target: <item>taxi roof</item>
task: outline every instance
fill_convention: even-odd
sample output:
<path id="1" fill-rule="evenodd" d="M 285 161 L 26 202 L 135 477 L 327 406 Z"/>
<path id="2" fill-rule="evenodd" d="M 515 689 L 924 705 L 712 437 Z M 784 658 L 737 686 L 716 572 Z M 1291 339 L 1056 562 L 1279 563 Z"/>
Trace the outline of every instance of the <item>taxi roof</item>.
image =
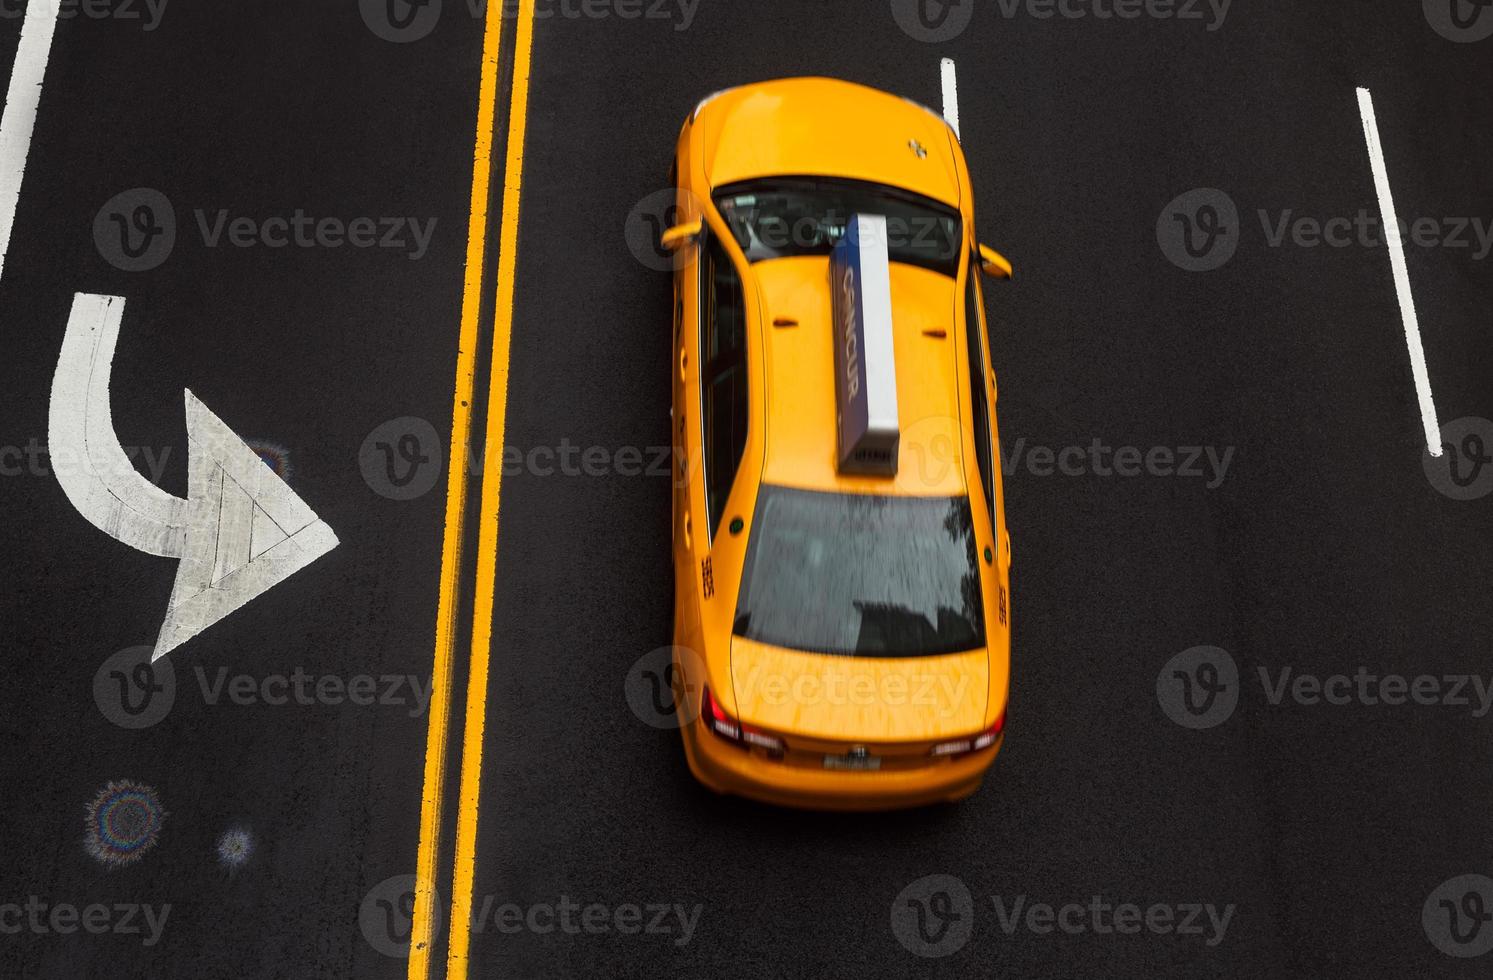
<path id="1" fill-rule="evenodd" d="M 953 496 L 965 493 L 956 351 L 956 282 L 942 273 L 893 261 L 890 266 L 894 350 L 900 435 L 899 465 L 896 477 L 841 474 L 838 468 L 836 401 L 829 259 L 819 255 L 762 260 L 751 266 L 763 303 L 766 429 L 763 481 L 797 488 L 913 496 Z M 794 326 L 776 326 L 773 321 L 796 321 Z"/>

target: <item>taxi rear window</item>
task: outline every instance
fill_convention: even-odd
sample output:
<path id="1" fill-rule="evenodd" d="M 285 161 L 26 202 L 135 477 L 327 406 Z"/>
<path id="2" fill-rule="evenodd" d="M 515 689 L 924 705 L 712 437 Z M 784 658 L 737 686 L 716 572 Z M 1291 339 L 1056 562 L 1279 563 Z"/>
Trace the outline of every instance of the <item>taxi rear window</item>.
<path id="1" fill-rule="evenodd" d="M 941 498 L 899 497 L 809 491 L 764 485 L 759 493 L 733 631 L 750 640 L 797 650 L 864 657 L 917 657 L 968 651 L 985 645 L 982 597 L 971 508 L 966 496 Z"/>

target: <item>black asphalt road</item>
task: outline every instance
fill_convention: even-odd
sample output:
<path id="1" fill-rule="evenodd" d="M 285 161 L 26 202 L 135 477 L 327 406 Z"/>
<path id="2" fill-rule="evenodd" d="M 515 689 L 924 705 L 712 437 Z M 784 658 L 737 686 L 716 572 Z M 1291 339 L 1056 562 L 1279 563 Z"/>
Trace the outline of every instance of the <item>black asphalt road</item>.
<path id="1" fill-rule="evenodd" d="M 929 44 L 900 29 L 889 3 L 704 2 L 627 20 L 619 4 L 537 23 L 521 208 L 506 440 L 515 456 L 597 447 L 595 476 L 513 465 L 504 477 L 475 880 L 471 977 L 1485 977 L 1493 930 L 1493 878 L 1493 712 L 1487 712 L 1493 495 L 1457 501 L 1423 469 L 1425 441 L 1386 249 L 1302 244 L 1292 223 L 1378 214 L 1354 88 L 1372 89 L 1399 214 L 1450 230 L 1493 222 L 1493 38 L 1460 43 L 1438 34 L 1420 3 L 1312 5 L 1244 0 L 1196 20 L 1049 18 L 990 0 L 957 36 Z M 53 478 L 29 462 L 0 481 L 10 571 L 2 600 L 9 682 L 0 687 L 0 931 L 10 902 L 170 904 L 160 936 L 0 932 L 0 975 L 28 977 L 404 977 L 399 908 L 369 905 L 414 868 L 426 723 L 418 704 L 240 704 L 203 694 L 220 675 L 411 676 L 429 682 L 445 483 L 405 501 L 359 450 L 430 422 L 437 456 L 449 434 L 482 23 L 450 0 L 436 30 L 405 45 L 375 37 L 352 4 L 166 9 L 156 30 L 79 18 L 60 25 L 0 296 L 5 448 L 46 443 L 50 378 L 74 291 L 114 292 L 129 299 L 114 375 L 113 410 L 122 444 L 169 451 L 160 482 L 186 492 L 181 389 L 188 386 L 238 433 L 289 449 L 292 487 L 339 533 L 341 547 L 172 654 L 176 698 L 162 721 L 135 730 L 95 697 L 95 677 L 111 654 L 154 640 L 175 566 L 112 542 L 76 514 Z M 669 478 L 618 473 L 624 450 L 668 445 L 669 282 L 628 248 L 628 214 L 662 187 L 679 122 L 705 93 L 758 78 L 839 75 L 939 107 L 941 57 L 957 63 L 961 122 L 984 239 L 1014 259 L 1018 279 L 987 290 L 1014 561 L 1015 656 L 1007 744 L 981 792 L 961 805 L 875 816 L 803 814 L 715 797 L 690 780 L 676 733 L 647 725 L 629 707 L 624 683 L 637 660 L 670 641 Z M 1492 259 L 1472 247 L 1410 245 L 1408 261 L 1440 421 L 1493 418 Z M 428 250 L 206 246 L 195 215 L 288 216 L 436 219 Z M 93 240 L 94 216 L 115 194 L 145 186 L 173 202 L 179 239 L 159 268 L 130 274 L 108 264 Z M 85 847 L 84 804 L 115 779 L 152 786 L 167 812 L 156 845 L 129 866 L 105 866 Z M 1200 455 L 1201 476 L 1109 473 L 1120 447 Z M 1175 263 L 1177 212 L 1202 221 L 1219 213 L 1223 235 L 1195 273 Z M 949 895 L 946 942 L 922 948 L 904 924 L 936 892 Z M 1178 706 L 1202 656 L 1228 687 L 1202 716 Z M 216 854 L 220 834 L 247 828 L 256 847 L 238 868 Z M 1115 907 L 1137 906 L 1132 932 L 1114 932 Z M 1073 476 L 1047 459 L 1083 447 Z M 1311 702 L 1314 679 L 1346 703 Z M 8 65 L 18 22 L 0 21 Z"/>
<path id="2" fill-rule="evenodd" d="M 8 457 L 0 489 L 7 557 L 0 621 L 5 623 L 4 745 L 0 819 L 0 903 L 171 905 L 160 936 L 24 930 L 0 936 L 0 976 L 32 978 L 355 977 L 397 974 L 360 936 L 357 910 L 371 883 L 413 869 L 426 717 L 407 687 L 378 683 L 373 706 L 316 697 L 317 679 L 410 674 L 429 685 L 444 490 L 406 501 L 380 496 L 359 470 L 360 446 L 383 422 L 408 415 L 448 429 L 465 244 L 481 32 L 455 20 L 419 45 L 393 45 L 367 30 L 356 5 L 284 3 L 167 7 L 154 30 L 126 21 L 67 18 L 58 28 L 0 299 L 3 326 L 4 446 L 47 445 L 48 394 L 73 292 L 121 294 L 128 302 L 113 373 L 113 415 L 121 442 L 164 462 L 163 486 L 184 497 L 187 469 L 182 390 L 188 387 L 241 436 L 288 449 L 290 484 L 340 536 L 340 547 L 172 654 L 175 688 L 164 718 L 144 729 L 120 728 L 94 701 L 95 676 L 118 650 L 155 642 L 177 564 L 112 542 L 73 510 L 46 463 Z M 196 212 L 212 227 L 225 208 L 230 219 L 414 217 L 436 229 L 418 262 L 401 248 L 245 247 L 206 244 Z M 176 246 L 155 270 L 125 273 L 107 263 L 93 240 L 94 217 L 114 195 L 142 186 L 161 192 L 176 212 Z M 167 813 L 156 847 L 128 868 L 102 865 L 85 851 L 85 803 L 119 779 L 153 787 Z M 254 852 L 242 868 L 218 860 L 219 836 L 238 827 L 250 832 Z M 254 679 L 237 704 L 226 686 L 241 674 Z M 104 679 L 111 716 L 119 717 L 118 682 Z M 18 20 L 0 22 L 13 49 Z M 146 703 L 126 672 L 132 705 Z"/>

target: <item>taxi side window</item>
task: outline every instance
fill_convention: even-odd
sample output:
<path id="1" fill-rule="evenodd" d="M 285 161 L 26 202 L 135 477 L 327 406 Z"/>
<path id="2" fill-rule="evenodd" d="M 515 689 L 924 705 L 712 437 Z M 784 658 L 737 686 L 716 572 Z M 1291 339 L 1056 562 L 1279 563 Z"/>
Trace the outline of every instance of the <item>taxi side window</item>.
<path id="1" fill-rule="evenodd" d="M 978 269 L 972 265 L 968 272 L 966 311 L 967 365 L 972 396 L 972 412 L 974 419 L 974 436 L 979 474 L 992 522 L 994 518 L 993 464 L 989 426 L 988 381 L 985 351 L 980 328 L 981 299 L 978 290 Z"/>
<path id="2" fill-rule="evenodd" d="M 708 522 L 713 535 L 717 529 L 744 452 L 748 418 L 748 394 L 746 358 L 746 314 L 743 284 L 728 253 L 712 236 L 704 251 L 702 291 L 701 384 L 703 456 Z"/>

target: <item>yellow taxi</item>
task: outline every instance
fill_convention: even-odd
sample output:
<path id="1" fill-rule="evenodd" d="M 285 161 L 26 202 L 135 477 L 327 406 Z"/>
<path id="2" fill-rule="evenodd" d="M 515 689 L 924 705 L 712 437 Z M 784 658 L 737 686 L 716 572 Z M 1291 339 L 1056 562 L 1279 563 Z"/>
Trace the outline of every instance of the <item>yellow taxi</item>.
<path id="1" fill-rule="evenodd" d="M 660 241 L 674 256 L 672 425 L 677 459 L 673 504 L 675 701 L 690 769 L 710 789 L 778 804 L 823 809 L 881 809 L 960 799 L 975 791 L 1003 743 L 1009 680 L 1011 559 L 996 446 L 996 394 L 979 274 L 1008 279 L 1011 265 L 975 239 L 971 179 L 956 135 L 939 115 L 911 101 L 848 82 L 800 77 L 748 85 L 711 95 L 695 108 L 680 132 L 673 169 L 677 214 Z"/>

